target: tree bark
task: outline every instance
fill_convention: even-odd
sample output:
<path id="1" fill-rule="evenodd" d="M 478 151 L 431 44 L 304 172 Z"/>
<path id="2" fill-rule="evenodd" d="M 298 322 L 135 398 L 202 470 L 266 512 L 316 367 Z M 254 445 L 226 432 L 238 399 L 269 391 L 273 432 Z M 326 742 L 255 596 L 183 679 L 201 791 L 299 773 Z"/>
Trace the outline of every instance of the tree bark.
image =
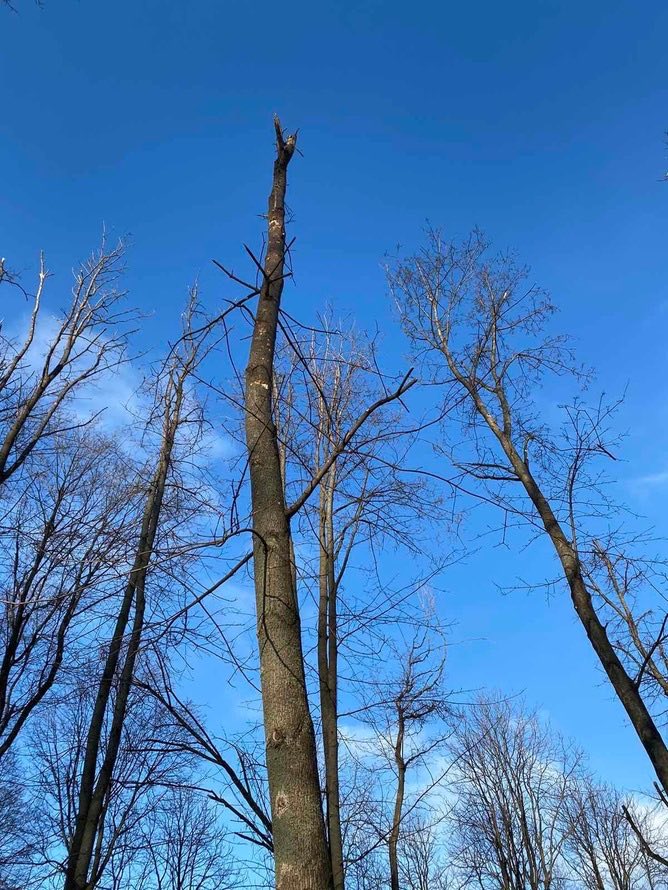
<path id="1" fill-rule="evenodd" d="M 337 597 L 335 568 L 333 513 L 333 499 L 335 483 L 335 468 L 333 467 L 322 482 L 320 496 L 320 552 L 318 634 L 318 665 L 323 747 L 325 767 L 325 793 L 328 836 L 334 890 L 344 890 L 343 846 L 340 813 L 338 738 L 338 658 L 337 623 Z"/>
<path id="2" fill-rule="evenodd" d="M 668 792 L 668 749 L 638 689 L 624 668 L 593 605 L 592 599 L 583 577 L 578 555 L 566 537 L 552 510 L 526 466 L 522 470 L 523 482 L 560 559 L 569 587 L 573 605 L 593 648 L 649 757 L 664 791 Z"/>
<path id="3" fill-rule="evenodd" d="M 405 792 L 406 764 L 403 754 L 405 723 L 403 711 L 398 710 L 398 727 L 394 753 L 397 772 L 397 785 L 393 818 L 393 822 L 388 842 L 391 886 L 391 890 L 400 890 L 398 858 L 398 845 Z"/>
<path id="4" fill-rule="evenodd" d="M 69 847 L 64 890 L 87 890 L 95 885 L 95 876 L 90 875 L 97 838 L 104 820 L 104 806 L 110 788 L 120 746 L 137 655 L 140 649 L 145 613 L 145 584 L 156 538 L 173 450 L 184 399 L 185 373 L 181 373 L 170 395 L 174 400 L 166 405 L 162 441 L 155 471 L 148 490 L 134 562 L 125 587 L 98 687 L 88 730 L 77 804 L 74 834 Z M 118 675 L 118 684 L 115 698 L 111 707 L 111 721 L 106 745 L 103 741 L 105 722 L 114 682 Z M 127 632 L 133 608 L 134 612 L 129 635 Z M 125 658 L 119 671 L 122 654 L 126 646 Z M 99 764 L 103 744 L 105 744 L 101 764 Z"/>
<path id="5" fill-rule="evenodd" d="M 285 204 L 288 165 L 295 151 L 296 135 L 284 138 L 279 121 L 275 119 L 277 157 L 274 164 L 272 188 L 269 196 L 267 250 L 246 375 L 246 438 L 249 457 L 253 525 L 254 571 L 266 755 L 272 818 L 276 890 L 329 890 L 332 880 L 321 800 L 314 729 L 308 703 L 298 602 L 295 588 L 290 529 L 285 500 L 276 427 L 273 420 L 272 403 L 274 356 L 286 253 Z"/>
<path id="6" fill-rule="evenodd" d="M 597 613 L 583 575 L 577 550 L 568 539 L 551 506 L 530 470 L 528 463 L 521 457 L 508 434 L 497 423 L 486 408 L 479 395 L 469 389 L 477 408 L 498 440 L 532 503 L 551 541 L 561 564 L 569 589 L 573 606 L 595 652 L 646 751 L 663 789 L 668 793 L 668 748 L 636 685 L 626 671 L 613 646 Z"/>

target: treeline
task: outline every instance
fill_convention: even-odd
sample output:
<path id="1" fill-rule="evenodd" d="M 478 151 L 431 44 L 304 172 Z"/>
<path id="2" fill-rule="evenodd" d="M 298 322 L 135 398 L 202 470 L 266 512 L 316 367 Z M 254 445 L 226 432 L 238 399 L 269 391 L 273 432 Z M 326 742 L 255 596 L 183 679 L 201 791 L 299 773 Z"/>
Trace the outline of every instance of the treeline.
<path id="1" fill-rule="evenodd" d="M 104 244 L 78 269 L 66 308 L 55 315 L 50 277 L 43 259 L 34 286 L 2 264 L 0 287 L 19 308 L 0 341 L 0 575 L 3 594 L 0 663 L 0 884 L 6 888 L 178 890 L 271 886 L 282 890 L 470 887 L 531 890 L 567 887 L 625 890 L 662 887 L 668 874 L 662 811 L 668 786 L 662 701 L 668 687 L 662 560 L 646 556 L 637 526 L 609 496 L 606 473 L 617 448 L 613 404 L 585 402 L 587 380 L 567 339 L 553 332 L 553 304 L 511 256 L 494 254 L 479 231 L 457 243 L 432 230 L 419 254 L 388 263 L 388 283 L 415 366 L 389 373 L 382 343 L 324 307 L 305 320 L 281 303 L 294 258 L 285 223 L 286 182 L 297 144 L 276 122 L 276 152 L 262 253 L 247 247 L 248 277 L 216 261 L 226 291 L 211 311 L 192 287 L 178 329 L 155 362 L 138 357 L 145 322 L 123 291 L 124 244 Z M 511 693 L 466 703 L 448 685 L 445 630 L 434 590 L 463 551 L 469 508 L 497 516 L 505 544 L 524 547 L 527 533 L 551 546 L 562 587 L 656 776 L 655 804 L 626 796 L 592 778 L 581 754 L 512 699 Z M 215 712 L 187 699 L 187 677 L 198 662 L 233 690 L 251 717 Z M 553 386 L 574 390 L 557 423 L 541 411 L 535 394 Z M 598 678 L 582 678 L 582 698 Z M 102 410 L 122 398 L 124 410 Z"/>

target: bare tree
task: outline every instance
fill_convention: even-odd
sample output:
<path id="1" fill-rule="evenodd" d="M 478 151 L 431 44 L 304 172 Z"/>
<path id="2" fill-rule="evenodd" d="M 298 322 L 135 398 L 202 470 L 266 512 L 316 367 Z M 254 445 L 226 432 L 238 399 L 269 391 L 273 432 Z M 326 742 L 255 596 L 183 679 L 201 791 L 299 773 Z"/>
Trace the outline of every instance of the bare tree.
<path id="1" fill-rule="evenodd" d="M 614 788 L 596 782 L 586 773 L 578 777 L 571 790 L 567 803 L 564 829 L 566 836 L 565 857 L 574 875 L 585 890 L 650 890 L 665 885 L 666 872 L 646 853 L 624 812 L 630 812 L 643 837 L 658 849 L 662 846 L 660 837 L 651 824 L 651 811 L 641 811 L 639 806 Z"/>
<path id="2" fill-rule="evenodd" d="M 344 450 L 340 444 L 379 391 L 388 390 L 387 382 L 378 365 L 373 342 L 369 342 L 343 322 L 335 327 L 329 314 L 322 321 L 323 329 L 308 334 L 306 340 L 288 330 L 275 377 L 274 411 L 284 484 L 288 498 L 321 474 L 317 495 L 295 518 L 295 534 L 301 557 L 296 571 L 304 587 L 312 589 L 317 608 L 316 656 L 323 758 L 327 834 L 335 890 L 345 886 L 339 779 L 339 662 L 342 657 L 349 688 L 356 669 L 350 650 L 366 648 L 361 639 L 387 622 L 406 622 L 410 593 L 394 591 L 379 577 L 382 547 L 401 547 L 429 563 L 427 548 L 419 533 L 425 522 L 437 514 L 436 505 L 422 480 L 405 480 L 397 470 L 416 433 L 406 429 L 391 399 L 370 417 Z M 356 581 L 346 583 L 353 567 Z M 356 597 L 346 592 L 346 587 L 359 591 Z M 367 591 L 377 585 L 378 598 Z M 324 475 L 319 473 L 322 466 L 330 467 Z"/>
<path id="3" fill-rule="evenodd" d="M 367 679 L 366 706 L 358 715 L 358 720 L 371 731 L 366 738 L 354 738 L 349 747 L 350 756 L 356 757 L 371 775 L 373 807 L 366 807 L 365 819 L 356 818 L 357 830 L 351 837 L 354 851 L 349 854 L 349 859 L 364 859 L 379 848 L 387 850 L 387 885 L 393 890 L 399 890 L 401 883 L 401 861 L 404 836 L 410 837 L 412 830 L 406 826 L 434 827 L 442 818 L 438 807 L 429 810 L 429 798 L 441 787 L 449 768 L 442 760 L 450 730 L 445 720 L 449 710 L 448 698 L 443 686 L 445 661 L 443 640 L 437 628 L 414 630 L 409 640 L 387 638 L 383 649 L 388 668 L 382 677 Z"/>
<path id="4" fill-rule="evenodd" d="M 40 834 L 39 827 L 40 815 L 37 809 L 33 806 L 28 793 L 28 778 L 22 771 L 20 761 L 12 754 L 4 758 L 0 775 L 0 823 L 2 827 L 0 834 L 0 889 L 5 890 L 18 890 L 29 885 L 32 875 L 34 862 Z"/>
<path id="5" fill-rule="evenodd" d="M 401 886 L 407 890 L 447 890 L 450 885 L 443 834 L 423 816 L 408 820 L 403 828 L 403 839 L 400 852 L 399 867 Z"/>
<path id="6" fill-rule="evenodd" d="M 341 774 L 340 778 L 343 840 L 344 849 L 346 886 L 355 890 L 377 890 L 388 887 L 387 832 L 386 803 L 379 793 L 377 784 L 380 771 L 370 764 L 370 760 L 376 756 L 377 746 L 375 738 L 371 741 L 371 750 L 367 751 L 366 739 L 357 733 L 349 734 L 345 726 L 341 740 Z"/>
<path id="7" fill-rule="evenodd" d="M 536 716 L 506 702 L 480 700 L 460 719 L 451 746 L 455 778 L 456 800 L 453 809 L 453 861 L 464 883 L 470 882 L 484 890 L 552 890 L 565 885 L 566 877 L 562 861 L 562 853 L 566 839 L 563 822 L 569 795 L 570 783 L 580 759 L 579 755 L 538 720 Z"/>
<path id="8" fill-rule="evenodd" d="M 150 682 L 136 681 L 139 686 L 156 698 L 164 709 L 175 730 L 169 738 L 176 751 L 196 757 L 205 764 L 216 769 L 217 787 L 223 786 L 224 791 L 207 788 L 207 793 L 232 816 L 237 826 L 234 834 L 273 855 L 272 826 L 266 794 L 266 769 L 246 746 L 226 739 L 220 742 L 208 731 L 196 708 L 177 694 L 172 687 L 171 677 L 164 671 L 154 671 Z"/>
<path id="9" fill-rule="evenodd" d="M 249 287 L 249 293 L 259 295 L 245 380 L 245 425 L 251 495 L 257 622 L 260 657 L 260 670 L 275 853 L 277 886 L 328 886 L 331 881 L 331 865 L 320 795 L 315 735 L 309 706 L 296 579 L 296 572 L 290 523 L 316 492 L 340 455 L 354 447 L 354 441 L 364 426 L 384 405 L 399 398 L 414 384 L 409 372 L 392 392 L 386 391 L 358 415 L 293 501 L 286 503 L 284 469 L 275 416 L 275 366 L 277 334 L 282 324 L 280 303 L 286 271 L 285 198 L 288 166 L 296 148 L 296 136 L 284 137 L 278 118 L 275 122 L 277 154 L 268 209 L 267 247 L 263 265 L 253 257 L 261 279 L 260 288 Z M 237 283 L 241 279 L 221 267 Z"/>
<path id="10" fill-rule="evenodd" d="M 642 644 L 650 658 L 640 666 L 626 663 L 624 649 L 617 648 L 595 599 L 600 588 L 591 585 L 591 560 L 603 562 L 605 569 L 616 568 L 614 558 L 598 555 L 601 537 L 595 530 L 597 521 L 605 533 L 611 508 L 602 491 L 599 474 L 590 469 L 593 461 L 612 457 L 608 429 L 611 410 L 602 404 L 589 408 L 578 400 L 565 408 L 563 429 L 554 433 L 538 415 L 533 396 L 540 385 L 561 375 L 579 375 L 566 339 L 551 334 L 547 323 L 555 308 L 542 290 L 526 284 L 527 273 L 507 256 L 488 258 L 486 240 L 476 231 L 463 244 L 446 243 L 436 231 L 420 254 L 388 270 L 407 333 L 430 379 L 439 383 L 445 395 L 443 409 L 453 426 L 457 417 L 467 428 L 467 445 L 454 458 L 460 474 L 449 482 L 460 487 L 480 483 L 483 496 L 503 509 L 506 518 L 524 520 L 547 537 L 555 553 L 574 608 L 593 649 L 648 756 L 665 793 L 668 789 L 668 749 L 640 686 L 648 664 L 663 641 L 664 625 L 659 619 L 656 641 Z"/>
<path id="11" fill-rule="evenodd" d="M 68 670 L 77 663 L 76 651 L 92 638 L 97 606 L 116 588 L 119 565 L 124 557 L 135 492 L 125 480 L 127 464 L 112 442 L 90 430 L 75 430 L 52 437 L 50 451 L 21 480 L 24 486 L 17 496 L 0 499 L 4 507 L 0 530 L 0 589 L 2 593 L 0 667 L 0 760 L 12 746 L 34 710 L 55 686 L 65 666 Z"/>
<path id="12" fill-rule="evenodd" d="M 23 337 L 0 337 L 0 486 L 4 484 L 25 465 L 30 456 L 49 447 L 53 437 L 67 429 L 84 426 L 89 421 L 76 397 L 89 393 L 97 381 L 117 369 L 126 357 L 128 325 L 137 314 L 124 306 L 124 292 L 117 287 L 123 268 L 124 244 L 109 248 L 104 240 L 102 245 L 76 272 L 69 306 L 54 320 L 50 331 L 48 317 L 44 318 L 44 294 L 49 274 L 42 256 L 35 294 L 30 295 L 22 286 L 19 279 L 1 266 L 0 286 L 13 288 L 31 302 L 32 309 L 27 331 Z"/>
<path id="13" fill-rule="evenodd" d="M 393 700 L 396 724 L 390 729 L 396 777 L 396 790 L 388 843 L 391 890 L 400 890 L 399 845 L 406 801 L 406 779 L 408 770 L 436 752 L 443 741 L 443 735 L 438 732 L 434 738 L 423 738 L 423 730 L 430 720 L 445 717 L 447 712 L 446 700 L 442 687 L 444 660 L 442 655 L 434 662 L 432 646 L 423 636 L 412 641 L 402 661 L 403 671 L 399 688 Z"/>
<path id="14" fill-rule="evenodd" d="M 142 870 L 145 847 L 144 828 L 152 822 L 172 788 L 189 782 L 191 774 L 191 758 L 179 750 L 172 735 L 174 727 L 162 719 L 161 709 L 151 696 L 133 690 L 127 703 L 122 735 L 117 749 L 112 782 L 106 786 L 99 819 L 95 830 L 86 888 L 99 887 L 122 877 L 122 882 L 113 886 L 133 886 L 137 872 Z M 40 721 L 33 734 L 32 757 L 36 770 L 34 781 L 46 824 L 40 846 L 43 852 L 37 873 L 44 886 L 62 886 L 67 877 L 69 853 L 76 830 L 80 793 L 80 776 L 85 759 L 91 716 L 95 701 L 95 688 L 88 688 L 83 676 L 67 697 L 50 710 L 47 718 Z M 113 713 L 108 713 L 102 731 L 103 744 L 108 745 L 113 733 Z M 120 693 L 120 683 L 116 682 L 113 691 L 114 700 Z"/>
<path id="15" fill-rule="evenodd" d="M 47 314 L 43 304 L 48 274 L 42 257 L 36 292 L 31 296 L 2 262 L 0 286 L 20 299 L 24 296 L 32 305 L 25 336 L 0 335 L 0 588 L 2 596 L 0 666 L 0 759 L 14 743 L 31 714 L 55 685 L 65 663 L 76 661 L 74 650 L 64 653 L 75 627 L 95 624 L 91 611 L 117 579 L 116 564 L 124 550 L 128 518 L 134 493 L 124 479 L 128 474 L 122 453 L 94 427 L 85 403 L 96 384 L 106 380 L 125 360 L 127 334 L 133 312 L 123 307 L 124 293 L 118 288 L 124 249 L 122 242 L 109 249 L 104 243 L 77 271 L 68 307 L 58 316 Z"/>
<path id="16" fill-rule="evenodd" d="M 647 703 L 661 715 L 663 700 L 668 693 L 668 653 L 666 648 L 668 616 L 665 606 L 667 573 L 666 560 L 645 556 L 642 551 L 652 545 L 641 535 L 623 535 L 617 530 L 591 540 L 591 551 L 583 569 L 588 585 L 606 620 L 607 632 L 633 681 Z"/>
<path id="17" fill-rule="evenodd" d="M 186 788 L 177 788 L 160 797 L 159 805 L 142 827 L 146 864 L 137 890 L 229 890 L 240 886 L 232 860 L 226 832 L 212 803 L 204 796 Z"/>
<path id="18" fill-rule="evenodd" d="M 157 385 L 154 418 L 160 429 L 160 438 L 153 469 L 146 488 L 140 528 L 133 559 L 119 603 L 111 638 L 107 646 L 90 720 L 81 768 L 74 833 L 69 844 L 65 888 L 69 890 L 87 890 L 91 885 L 90 871 L 95 851 L 95 843 L 104 820 L 104 804 L 113 782 L 115 767 L 122 740 L 124 724 L 138 656 L 142 647 L 146 610 L 146 585 L 160 532 L 163 507 L 175 469 L 178 451 L 185 431 L 200 427 L 200 414 L 197 404 L 190 399 L 187 387 L 201 357 L 201 343 L 192 333 L 193 300 L 185 318 L 185 331 L 178 348 L 173 350 Z M 108 721 L 108 734 L 103 733 Z"/>

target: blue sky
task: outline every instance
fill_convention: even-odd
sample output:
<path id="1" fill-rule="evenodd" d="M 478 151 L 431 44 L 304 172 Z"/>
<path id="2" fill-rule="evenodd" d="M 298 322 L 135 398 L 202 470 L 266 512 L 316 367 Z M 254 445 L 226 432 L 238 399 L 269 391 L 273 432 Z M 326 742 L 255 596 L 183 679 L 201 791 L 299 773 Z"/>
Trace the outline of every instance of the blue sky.
<path id="1" fill-rule="evenodd" d="M 113 233 L 132 235 L 128 279 L 134 300 L 148 312 L 144 343 L 157 348 L 172 329 L 189 283 L 198 274 L 209 306 L 230 293 L 209 261 L 213 256 L 242 268 L 241 242 L 258 243 L 272 156 L 271 113 L 278 111 L 289 128 L 299 127 L 302 155 L 293 162 L 289 202 L 294 214 L 296 285 L 286 288 L 287 309 L 307 321 L 329 300 L 341 314 L 353 312 L 360 326 L 381 327 L 389 364 L 402 368 L 405 348 L 390 316 L 381 265 L 385 251 L 418 245 L 426 218 L 456 236 L 479 224 L 499 247 L 514 247 L 562 308 L 560 325 L 577 339 L 581 359 L 597 367 L 602 388 L 614 395 L 629 387 L 620 425 L 629 430 L 619 493 L 666 532 L 664 503 L 668 487 L 666 367 L 668 186 L 659 182 L 668 165 L 664 133 L 668 126 L 668 6 L 662 2 L 450 2 L 256 3 L 46 0 L 42 10 L 17 0 L 18 15 L 0 9 L 0 255 L 28 276 L 42 247 L 54 272 L 53 306 L 73 264 L 95 243 L 103 224 Z M 593 763 L 607 777 L 638 785 L 648 777 L 642 754 L 603 683 L 567 602 L 518 593 L 500 596 L 491 579 L 511 584 L 519 569 L 517 556 L 497 548 L 481 551 L 443 580 L 442 616 L 457 621 L 450 661 L 453 684 L 469 688 L 487 684 L 511 691 L 522 690 L 591 753 Z M 537 554 L 521 556 L 522 570 L 539 577 L 542 564 Z"/>

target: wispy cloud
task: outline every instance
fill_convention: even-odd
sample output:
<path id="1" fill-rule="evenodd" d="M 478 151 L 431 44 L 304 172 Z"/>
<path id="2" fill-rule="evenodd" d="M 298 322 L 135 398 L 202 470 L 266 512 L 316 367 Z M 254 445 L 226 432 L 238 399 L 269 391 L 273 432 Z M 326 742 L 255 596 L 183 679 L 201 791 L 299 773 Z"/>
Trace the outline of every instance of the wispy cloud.
<path id="1" fill-rule="evenodd" d="M 646 489 L 663 486 L 668 484 L 668 469 L 654 473 L 648 474 L 630 479 L 630 484 L 637 487 Z"/>
<path id="2" fill-rule="evenodd" d="M 111 368 L 102 370 L 94 377 L 78 388 L 69 404 L 76 417 L 83 421 L 99 413 L 101 427 L 108 433 L 113 433 L 120 427 L 130 422 L 133 417 L 141 416 L 145 413 L 140 393 L 142 379 L 140 370 L 128 361 Z M 54 313 L 41 312 L 31 346 L 23 360 L 24 369 L 31 374 L 39 374 L 50 347 L 57 336 L 62 322 Z M 26 313 L 9 326 L 6 335 L 8 339 L 23 342 L 29 330 L 30 316 Z"/>
<path id="3" fill-rule="evenodd" d="M 213 463 L 228 460 L 239 453 L 239 445 L 232 438 L 212 428 L 207 428 L 203 433 L 201 446 L 206 462 Z"/>

